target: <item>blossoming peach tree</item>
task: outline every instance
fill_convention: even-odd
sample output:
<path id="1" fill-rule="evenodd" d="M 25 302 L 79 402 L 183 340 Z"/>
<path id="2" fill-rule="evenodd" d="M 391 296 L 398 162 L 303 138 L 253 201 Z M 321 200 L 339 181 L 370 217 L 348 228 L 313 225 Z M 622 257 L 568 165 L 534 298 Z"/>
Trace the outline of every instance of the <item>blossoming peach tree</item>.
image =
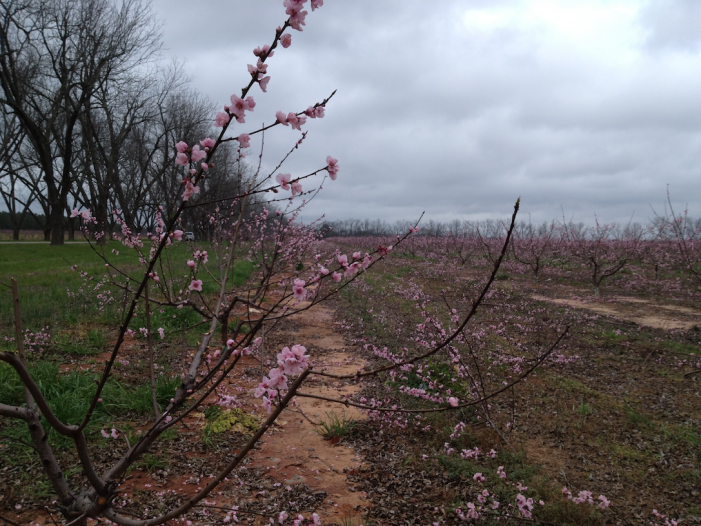
<path id="1" fill-rule="evenodd" d="M 372 250 L 345 255 L 339 250 L 310 254 L 318 239 L 314 225 L 299 225 L 298 214 L 308 197 L 321 188 L 305 189 L 312 176 L 337 178 L 340 163 L 329 155 L 322 166 L 302 176 L 279 171 L 304 138 L 304 133 L 270 174 L 262 174 L 261 162 L 241 193 L 213 201 L 198 201 L 198 195 L 215 160 L 217 149 L 225 142 L 236 142 L 240 151 L 250 147 L 251 137 L 283 125 L 301 132 L 308 119 L 323 118 L 330 97 L 299 112 L 277 112 L 273 124 L 234 135 L 234 123 L 243 125 L 257 104 L 250 92 L 256 85 L 265 93 L 269 82 L 268 63 L 277 50 L 292 45 L 288 27 L 301 32 L 306 20 L 305 0 L 283 0 L 288 19 L 276 29 L 271 44 L 255 48 L 256 63 L 248 65 L 250 81 L 215 117 L 216 138 L 203 138 L 195 145 L 177 142 L 175 163 L 183 168 L 182 191 L 176 211 L 170 218 L 158 215 L 156 231 L 144 237 L 130 230 L 117 209 L 114 213 L 122 232 L 116 236 L 127 249 L 135 251 L 144 270 L 137 279 L 96 246 L 96 252 L 103 258 L 109 282 L 123 294 L 123 309 L 115 343 L 98 379 L 88 408 L 79 423 L 60 420 L 30 372 L 22 338 L 20 298 L 13 282 L 18 352 L 0 352 L 0 359 L 12 367 L 25 387 L 25 403 L 17 405 L 0 404 L 0 417 L 25 421 L 32 444 L 68 524 L 86 524 L 88 518 L 103 518 L 124 526 L 159 525 L 182 516 L 197 506 L 237 468 L 279 416 L 298 397 L 321 398 L 302 389 L 306 380 L 314 375 L 357 381 L 364 377 L 381 375 L 425 374 L 421 364 L 443 352 L 454 364 L 468 386 L 465 390 L 423 397 L 432 407 L 408 410 L 371 400 L 326 399 L 375 414 L 416 415 L 479 407 L 488 415 L 488 401 L 523 380 L 548 358 L 565 334 L 566 330 L 548 346 L 535 350 L 531 363 L 495 385 L 483 382 L 475 356 L 470 354 L 464 331 L 487 295 L 507 250 L 519 205 L 517 201 L 506 236 L 489 274 L 464 313 L 449 307 L 447 325 L 430 315 L 420 327 L 417 350 L 388 355 L 389 365 L 341 376 L 313 369 L 304 342 L 291 342 L 276 353 L 276 366 L 268 370 L 254 391 L 268 415 L 258 430 L 195 495 L 152 517 L 145 511 L 137 517 L 120 512 L 115 500 L 129 468 L 159 443 L 163 434 L 214 398 L 222 406 L 236 407 L 241 401 L 223 391 L 223 383 L 247 357 L 266 364 L 261 337 L 278 323 L 316 305 L 349 286 L 389 254 L 393 246 L 381 244 Z M 152 422 L 114 463 L 98 473 L 86 433 L 118 361 L 128 352 L 125 341 L 139 336 L 146 340 L 153 407 Z M 186 309 L 196 313 L 208 327 L 187 363 L 179 385 L 164 408 L 157 401 L 153 337 L 165 337 L 166 329 L 153 326 L 154 309 Z M 184 241 L 183 218 L 196 207 L 206 207 L 216 234 L 210 246 L 193 247 L 192 255 L 180 267 L 173 253 L 177 241 Z M 81 488 L 69 483 L 57 459 L 46 426 L 72 443 L 83 473 Z M 463 521 L 498 511 L 500 504 L 482 495 L 455 516 Z M 252 262 L 255 270 L 249 280 L 237 286 L 232 278 L 234 267 L 240 259 Z M 88 210 L 74 210 L 72 216 L 80 217 L 86 237 L 98 238 L 107 234 L 93 231 L 96 223 Z M 289 517 L 284 509 L 276 511 L 279 524 L 319 524 L 319 515 Z M 532 501 L 519 493 L 511 512 L 523 518 L 531 517 Z M 145 327 L 132 327 L 138 312 L 145 315 Z M 117 439 L 119 430 L 101 430 L 104 438 Z M 395 246 L 414 233 L 414 227 L 394 241 Z M 323 5 L 323 0 L 311 0 L 312 12 Z M 592 496 L 585 493 L 576 498 L 593 503 Z M 599 506 L 608 507 L 608 499 L 599 497 Z M 462 455 L 480 454 L 465 450 Z M 300 267 L 299 261 L 313 262 Z"/>

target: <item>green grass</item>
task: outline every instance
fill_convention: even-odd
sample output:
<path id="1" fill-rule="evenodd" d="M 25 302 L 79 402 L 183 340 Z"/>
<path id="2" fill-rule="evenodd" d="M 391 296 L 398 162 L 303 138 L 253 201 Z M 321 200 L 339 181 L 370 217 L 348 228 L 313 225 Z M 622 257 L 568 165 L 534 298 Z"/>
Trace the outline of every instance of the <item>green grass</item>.
<path id="1" fill-rule="evenodd" d="M 326 413 L 327 419 L 320 422 L 320 433 L 323 438 L 327 440 L 344 437 L 348 435 L 357 423 L 358 421 L 348 418 L 344 411 L 340 416 L 336 413 L 330 412 L 332 413 Z"/>
<path id="2" fill-rule="evenodd" d="M 0 251 L 0 281 L 8 283 L 13 276 L 18 283 L 23 324 L 25 328 L 34 331 L 47 326 L 71 326 L 88 320 L 93 323 L 114 321 L 117 311 L 116 306 L 109 306 L 101 312 L 92 299 L 97 293 L 85 291 L 83 295 L 77 291 L 86 283 L 80 273 L 85 271 L 97 281 L 88 281 L 88 288 L 92 289 L 105 273 L 104 261 L 86 244 L 67 245 L 54 247 L 46 245 L 4 245 Z M 119 243 L 111 242 L 105 248 L 105 253 L 111 255 L 110 259 L 123 266 L 130 272 L 139 271 L 138 258 Z M 3 288 L 0 292 L 0 312 L 12 312 L 12 297 L 8 290 Z M 3 316 L 0 322 L 0 335 L 9 336 L 13 334 L 12 318 Z M 120 256 L 115 256 L 109 252 L 113 249 L 120 250 Z M 77 294 L 73 299 L 67 294 L 69 290 Z M 77 265 L 77 271 L 71 270 L 71 265 Z M 86 302 L 86 295 L 92 300 Z"/>
<path id="3" fill-rule="evenodd" d="M 438 456 L 439 464 L 445 471 L 449 478 L 470 481 L 476 472 L 481 472 L 487 481 L 479 486 L 479 490 L 486 489 L 501 503 L 513 502 L 519 490 L 514 486 L 518 481 L 529 488 L 525 494 L 536 502 L 542 499 L 546 504 L 542 507 L 537 503 L 534 510 L 534 518 L 549 523 L 564 525 L 575 524 L 587 524 L 592 525 L 601 524 L 601 515 L 595 507 L 576 505 L 562 497 L 560 486 L 542 474 L 539 468 L 529 463 L 523 452 L 509 452 L 504 450 L 493 460 L 482 457 L 476 463 L 462 458 L 454 454 L 450 456 Z M 457 497 L 452 503 L 451 512 L 460 506 L 464 511 L 466 502 L 475 502 L 473 497 L 463 498 Z M 503 466 L 508 476 L 502 480 L 497 473 L 497 466 Z M 504 521 L 497 521 L 485 515 L 484 524 L 500 524 Z"/>
<path id="4" fill-rule="evenodd" d="M 65 423 L 74 424 L 82 422 L 96 389 L 95 382 L 96 376 L 75 370 L 66 374 L 59 374 L 58 364 L 47 362 L 41 362 L 29 365 L 29 371 L 57 418 Z M 150 382 L 135 386 L 127 386 L 111 380 L 106 385 L 101 395 L 102 402 L 97 405 L 93 419 L 87 430 L 88 435 L 117 420 L 136 414 L 149 414 L 152 410 L 151 391 Z M 19 406 L 25 403 L 23 387 L 18 376 L 10 366 L 0 362 L 0 403 Z M 161 376 L 157 380 L 157 400 L 161 408 L 165 407 L 181 382 L 177 376 L 171 379 Z M 71 442 L 51 429 L 42 418 L 44 428 L 48 433 L 50 441 L 61 447 L 67 447 Z M 7 429 L 8 436 L 27 440 L 28 436 L 26 428 L 20 424 Z"/>
<path id="5" fill-rule="evenodd" d="M 671 351 L 676 353 L 689 354 L 701 354 L 701 346 L 697 344 L 682 343 L 670 339 L 660 342 L 661 346 L 666 350 Z"/>
<path id="6" fill-rule="evenodd" d="M 577 411 L 580 415 L 585 416 L 589 416 L 593 414 L 593 410 L 591 406 L 588 404 L 584 402 L 582 402 L 578 408 Z"/>
<path id="7" fill-rule="evenodd" d="M 0 251 L 0 282 L 9 283 L 11 277 L 18 281 L 23 327 L 31 331 L 37 331 L 49 327 L 51 331 L 70 329 L 69 333 L 54 339 L 59 351 L 79 355 L 89 355 L 102 351 L 108 340 L 102 327 L 113 328 L 119 323 L 123 305 L 123 294 L 119 288 L 106 284 L 98 286 L 106 274 L 104 260 L 86 244 L 67 245 L 54 247 L 47 245 L 7 244 Z M 133 278 L 141 278 L 143 268 L 135 252 L 115 241 L 96 249 Z M 189 309 L 155 309 L 152 324 L 156 327 L 163 327 L 167 332 L 182 329 L 200 322 L 201 318 Z M 172 268 L 176 278 L 173 284 L 174 293 L 186 288 L 187 282 L 185 261 L 191 257 L 189 246 L 183 243 L 169 247 L 162 265 Z M 230 272 L 231 285 L 238 287 L 250 280 L 255 268 L 253 263 L 244 259 L 238 259 Z M 13 344 L 5 344 L 3 339 L 15 336 L 12 316 L 1 316 L 0 321 L 0 340 L 2 347 L 14 350 Z M 0 290 L 0 312 L 12 313 L 12 296 L 3 286 Z M 219 286 L 202 273 L 201 277 L 205 282 L 203 288 L 205 293 L 219 293 Z M 99 293 L 115 298 L 103 308 L 100 307 Z M 142 308 L 133 322 L 136 326 L 146 326 Z M 75 328 L 80 328 L 81 338 L 75 339 Z M 77 270 L 72 270 L 71 265 L 77 265 Z"/>
<path id="8" fill-rule="evenodd" d="M 652 419 L 629 404 L 630 403 L 625 399 L 625 411 L 627 416 L 629 420 L 633 425 L 640 426 L 648 427 L 652 425 Z"/>

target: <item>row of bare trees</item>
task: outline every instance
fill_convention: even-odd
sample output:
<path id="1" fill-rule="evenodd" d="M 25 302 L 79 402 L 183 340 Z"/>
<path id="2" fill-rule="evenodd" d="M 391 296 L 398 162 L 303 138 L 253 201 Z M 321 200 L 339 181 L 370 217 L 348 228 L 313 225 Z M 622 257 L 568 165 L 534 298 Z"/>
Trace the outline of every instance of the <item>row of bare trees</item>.
<path id="1" fill-rule="evenodd" d="M 162 63 L 160 31 L 144 0 L 0 0 L 0 193 L 11 220 L 14 238 L 18 240 L 22 223 L 26 216 L 33 216 L 53 245 L 62 245 L 66 232 L 71 240 L 78 220 L 70 217 L 72 208 L 88 208 L 97 219 L 96 231 L 112 232 L 115 226 L 112 210 L 120 210 L 133 232 L 151 231 L 159 206 L 169 218 L 174 209 L 173 197 L 183 178 L 174 165 L 176 141 L 193 142 L 210 134 L 213 105 L 204 97 L 192 91 L 179 65 Z M 246 166 L 228 142 L 218 150 L 217 161 L 202 189 L 202 196 L 210 200 L 223 193 L 233 194 L 246 175 Z M 192 210 L 183 219 L 186 227 L 205 237 L 208 231 L 207 210 Z"/>
<path id="2" fill-rule="evenodd" d="M 647 225 L 632 223 L 625 225 L 601 223 L 597 221 L 592 225 L 563 221 L 554 221 L 537 225 L 521 222 L 515 226 L 508 252 L 508 262 L 519 265 L 537 281 L 545 268 L 572 265 L 585 269 L 596 294 L 603 282 L 632 265 L 641 265 L 654 270 L 655 281 L 660 271 L 680 270 L 701 282 L 701 219 L 693 219 L 686 213 L 676 213 L 669 199 L 664 213 L 656 214 Z M 420 228 L 396 250 L 402 255 L 414 258 L 418 257 L 459 266 L 478 265 L 482 262 L 492 266 L 499 256 L 509 225 L 501 220 L 455 222 L 445 224 L 429 221 L 426 228 Z M 392 244 L 392 237 L 409 229 L 402 221 L 387 226 L 377 235 L 368 235 L 369 230 L 362 230 L 354 236 L 342 235 L 353 231 L 352 226 L 364 226 L 363 222 L 337 221 L 328 231 L 326 237 L 331 239 L 334 234 L 339 243 L 371 248 L 378 243 Z M 371 227 L 375 222 L 366 222 Z"/>

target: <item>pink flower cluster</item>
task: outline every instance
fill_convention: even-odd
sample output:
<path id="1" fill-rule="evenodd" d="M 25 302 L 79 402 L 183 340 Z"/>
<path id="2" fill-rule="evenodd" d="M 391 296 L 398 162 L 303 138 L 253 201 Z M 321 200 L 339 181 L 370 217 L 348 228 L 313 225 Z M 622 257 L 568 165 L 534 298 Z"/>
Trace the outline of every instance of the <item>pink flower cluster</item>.
<path id="1" fill-rule="evenodd" d="M 324 118 L 325 110 L 324 106 L 318 105 L 313 107 L 309 107 L 304 111 L 305 115 L 311 118 Z"/>
<path id="2" fill-rule="evenodd" d="M 524 518 L 532 518 L 533 500 L 534 499 L 530 498 L 526 499 L 523 495 L 519 493 L 516 498 L 516 504 L 518 507 L 521 514 Z"/>
<path id="3" fill-rule="evenodd" d="M 571 500 L 575 503 L 579 504 L 586 503 L 594 505 L 595 503 L 592 492 L 584 490 L 579 492 L 577 497 L 573 497 L 570 491 L 564 486 L 562 491 L 564 496 Z M 604 495 L 600 495 L 597 500 L 599 500 L 598 507 L 601 509 L 605 509 L 610 506 L 610 502 Z"/>
<path id="4" fill-rule="evenodd" d="M 176 144 L 177 153 L 175 162 L 177 165 L 188 166 L 190 162 L 195 163 L 199 162 L 207 157 L 207 150 L 214 145 L 214 141 L 208 138 L 200 142 L 205 149 L 201 148 L 200 145 L 194 145 L 191 150 L 185 142 L 181 141 Z M 204 144 L 208 144 L 205 148 Z M 188 152 L 191 154 L 188 156 Z"/>
<path id="5" fill-rule="evenodd" d="M 94 218 L 91 215 L 90 209 L 88 209 L 81 211 L 76 210 L 78 209 L 73 209 L 71 214 L 70 217 L 73 218 L 79 216 L 85 221 L 89 221 Z"/>
<path id="6" fill-rule="evenodd" d="M 660 520 L 664 520 L 663 526 L 677 526 L 678 524 L 679 523 L 675 520 L 667 518 L 666 516 L 660 513 L 655 509 L 654 510 L 653 508 L 652 513 L 656 518 Z M 652 526 L 658 526 L 657 523 L 651 523 Z"/>
<path id="7" fill-rule="evenodd" d="M 304 115 L 297 115 L 293 112 L 291 112 L 286 115 L 281 111 L 277 111 L 276 116 L 277 122 L 286 126 L 290 125 L 292 129 L 296 129 L 301 131 L 301 126 L 305 124 L 307 117 Z"/>
<path id="8" fill-rule="evenodd" d="M 339 168 L 338 164 L 338 160 L 328 155 L 326 159 L 327 165 L 327 170 L 332 181 L 336 181 L 337 175 Z"/>
<path id="9" fill-rule="evenodd" d="M 110 433 L 108 434 L 105 430 L 101 430 L 101 435 L 105 438 L 110 438 L 117 439 L 119 435 L 118 436 L 118 431 L 114 428 L 112 428 Z"/>
<path id="10" fill-rule="evenodd" d="M 305 281 L 299 279 L 295 279 L 293 283 L 293 294 L 295 299 L 299 301 L 304 301 L 307 292 L 305 288 Z"/>
<path id="11" fill-rule="evenodd" d="M 268 65 L 263 62 L 259 57 L 256 66 L 248 64 L 248 70 L 249 72 L 259 84 L 263 92 L 267 92 L 267 85 L 270 79 L 270 76 L 264 76 L 267 71 Z"/>
<path id="12" fill-rule="evenodd" d="M 293 345 L 292 348 L 284 347 L 281 352 L 277 355 L 279 367 L 271 369 L 268 376 L 264 376 L 262 380 L 258 385 L 255 391 L 255 396 L 262 399 L 262 405 L 270 412 L 272 406 L 272 402 L 278 395 L 278 391 L 286 391 L 288 387 L 287 382 L 287 375 L 295 375 L 299 374 L 308 368 L 309 355 L 306 355 L 306 348 L 301 345 Z"/>

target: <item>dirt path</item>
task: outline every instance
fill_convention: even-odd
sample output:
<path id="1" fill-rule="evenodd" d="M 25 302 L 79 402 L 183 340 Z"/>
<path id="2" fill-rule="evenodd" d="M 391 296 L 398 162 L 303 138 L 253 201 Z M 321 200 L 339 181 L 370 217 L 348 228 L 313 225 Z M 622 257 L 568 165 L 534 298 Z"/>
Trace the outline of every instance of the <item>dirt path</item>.
<path id="1" fill-rule="evenodd" d="M 260 482 L 271 489 L 293 491 L 298 484 L 306 484 L 323 504 L 316 510 L 326 525 L 363 517 L 369 504 L 362 492 L 356 491 L 346 478 L 348 472 L 356 474 L 362 461 L 342 439 L 323 440 L 318 423 L 329 420 L 329 415 L 333 413 L 340 419 L 363 419 L 364 415 L 352 408 L 329 402 L 299 397 L 298 406 L 286 409 L 250 455 L 245 469 L 260 468 L 266 474 Z M 340 374 L 351 374 L 363 368 L 364 362 L 346 350 L 343 336 L 334 331 L 333 311 L 322 304 L 294 316 L 293 329 L 284 334 L 285 345 L 301 344 L 307 347 L 314 369 Z M 120 484 L 118 501 L 127 500 L 141 492 L 155 492 L 161 496 L 192 497 L 207 483 L 207 471 L 189 473 L 185 476 L 163 476 L 136 469 Z M 244 357 L 240 365 L 226 381 L 221 394 L 236 395 L 241 401 L 243 411 L 265 418 L 267 414 L 253 393 L 261 377 L 259 363 L 251 357 Z M 312 376 L 304 385 L 302 392 L 338 399 L 359 391 L 359 385 Z M 233 473 L 206 500 L 224 508 L 230 508 L 263 493 L 252 487 L 233 498 L 228 497 L 241 483 Z M 94 356 L 82 363 L 69 363 L 61 366 L 61 371 L 99 369 L 109 356 L 107 352 Z M 184 422 L 194 441 L 199 441 L 206 422 L 203 412 L 195 412 L 185 418 Z M 29 515 L 20 511 L 14 518 L 24 525 L 31 519 L 34 525 L 54 525 L 46 512 Z M 182 458 L 207 457 L 207 453 L 185 448 Z M 280 349 L 271 345 L 268 351 L 273 362 Z M 205 402 L 205 406 L 215 403 L 216 397 L 212 396 Z M 128 342 L 126 347 L 131 348 L 136 342 Z M 201 521 L 193 520 L 192 525 L 199 525 Z M 98 523 L 89 519 L 89 525 Z"/>
<path id="2" fill-rule="evenodd" d="M 617 296 L 605 301 L 595 299 L 587 300 L 577 299 L 555 298 L 536 294 L 531 296 L 533 299 L 588 310 L 595 313 L 614 317 L 619 319 L 654 328 L 665 329 L 677 329 L 688 330 L 695 326 L 701 326 L 701 310 L 681 306 L 655 303 L 651 300 L 621 296 Z"/>
<path id="3" fill-rule="evenodd" d="M 347 408 L 334 403 L 306 398 L 298 398 L 299 407 L 306 417 L 293 408 L 285 410 L 278 421 L 280 425 L 273 428 L 274 432 L 266 435 L 254 457 L 253 466 L 269 468 L 269 475 L 288 485 L 303 483 L 316 490 L 327 492 L 326 507 L 319 515 L 328 522 L 338 522 L 342 519 L 362 514 L 367 502 L 362 494 L 350 489 L 344 471 L 357 470 L 361 465 L 353 450 L 345 446 L 342 440 L 326 441 L 318 433 L 319 428 L 310 422 L 329 421 L 329 414 L 334 413 L 340 418 L 363 419 L 363 415 L 353 408 Z M 324 305 L 317 305 L 295 317 L 300 329 L 289 333 L 290 341 L 304 345 L 309 349 L 315 369 L 340 374 L 351 374 L 362 368 L 364 363 L 346 351 L 343 336 L 333 331 L 333 313 Z M 313 380 L 304 384 L 303 392 L 331 398 L 340 398 L 357 392 L 360 388 L 347 382 Z"/>

